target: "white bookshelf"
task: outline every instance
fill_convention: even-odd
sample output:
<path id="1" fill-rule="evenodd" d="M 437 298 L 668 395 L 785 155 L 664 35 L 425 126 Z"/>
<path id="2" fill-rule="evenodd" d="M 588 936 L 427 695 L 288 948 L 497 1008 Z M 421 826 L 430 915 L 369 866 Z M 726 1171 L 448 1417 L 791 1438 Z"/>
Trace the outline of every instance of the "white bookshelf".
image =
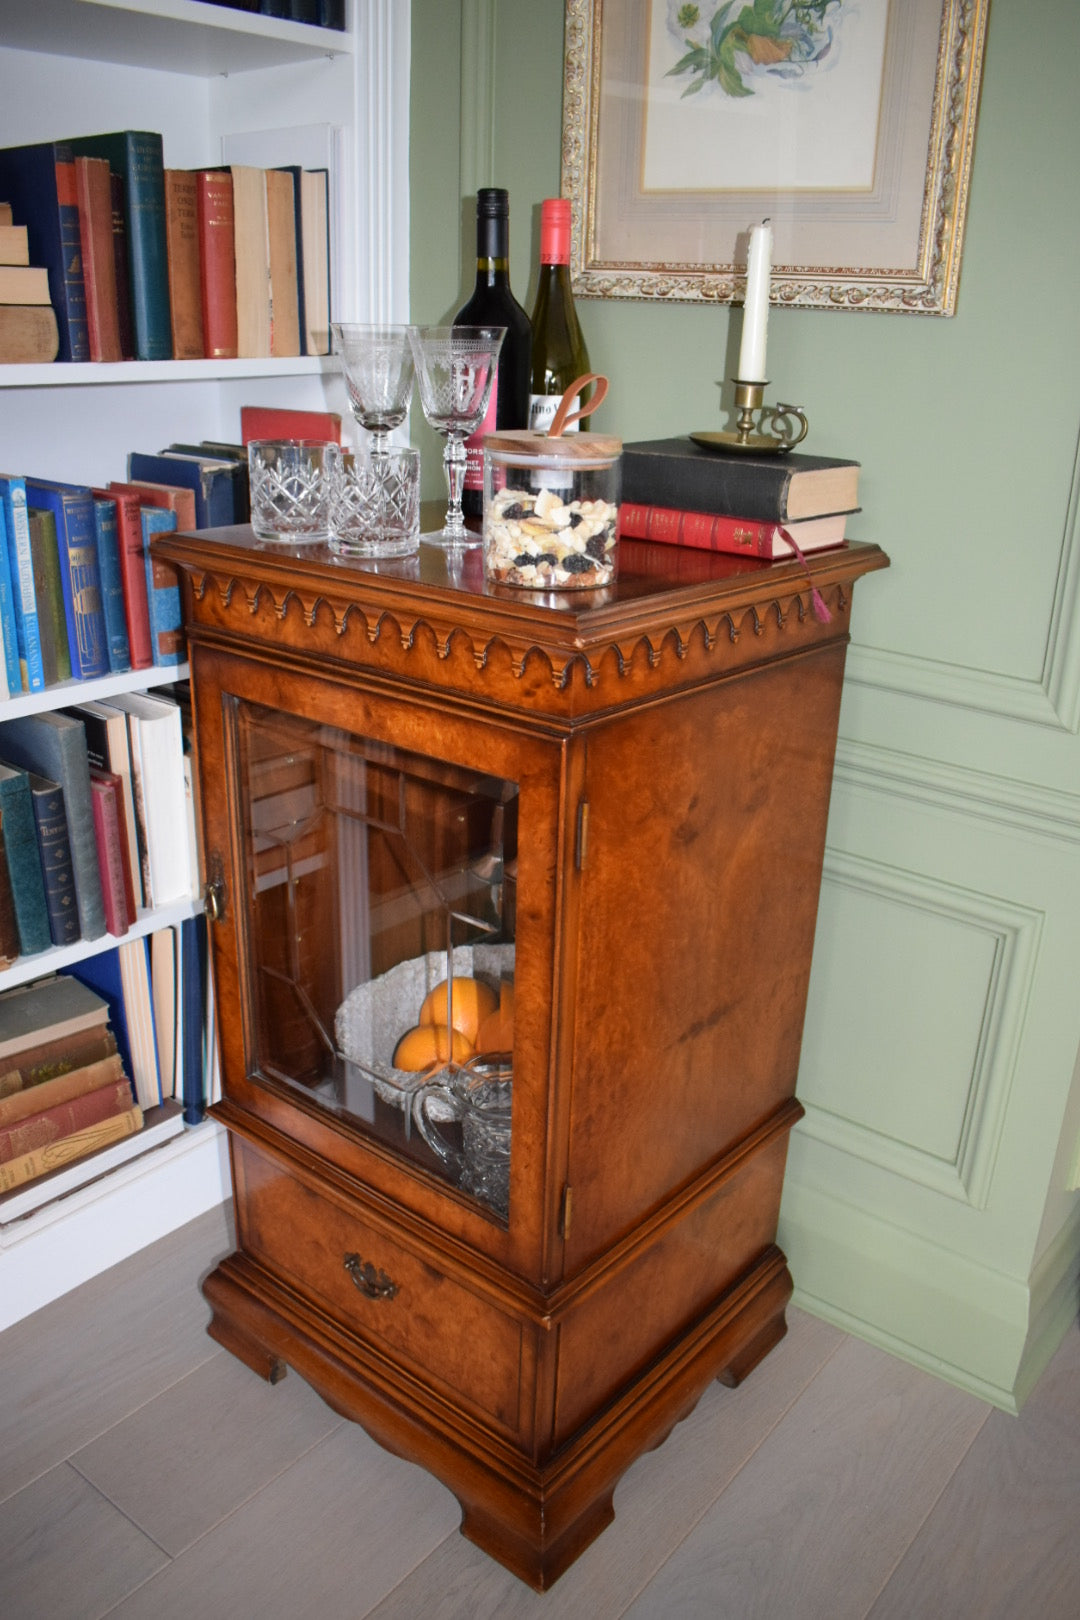
<path id="1" fill-rule="evenodd" d="M 124 128 L 161 131 L 167 166 L 194 168 L 227 161 L 311 163 L 309 153 L 326 152 L 331 173 L 331 270 L 333 319 L 408 320 L 408 81 L 410 9 L 408 0 L 348 0 L 346 31 L 327 30 L 186 0 L 0 0 L 0 146 Z M 237 439 L 240 406 L 251 402 L 350 413 L 338 366 L 328 357 L 296 359 L 0 366 L 0 456 L 4 470 L 97 485 L 124 478 L 129 450 L 157 450 L 169 442 Z M 207 1121 L 13 1222 L 0 1220 L 0 1329 L 230 1196 L 224 1133 Z M 75 683 L 0 703 L 0 718 L 182 679 L 187 670 L 166 669 Z M 2 989 L 114 944 L 108 938 L 22 959 L 0 977 Z M 133 932 L 143 933 L 193 913 L 196 901 L 141 914 Z"/>

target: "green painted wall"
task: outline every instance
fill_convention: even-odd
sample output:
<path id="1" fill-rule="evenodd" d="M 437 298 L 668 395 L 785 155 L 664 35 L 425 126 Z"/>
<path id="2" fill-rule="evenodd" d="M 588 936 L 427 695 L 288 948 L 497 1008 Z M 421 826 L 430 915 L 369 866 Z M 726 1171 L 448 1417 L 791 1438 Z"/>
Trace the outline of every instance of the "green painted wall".
<path id="1" fill-rule="evenodd" d="M 861 585 L 856 598 L 822 909 L 799 1091 L 809 1110 L 790 1157 L 781 1232 L 803 1300 L 820 1311 L 1009 1407 L 1021 1398 L 1077 1309 L 1080 1215 L 1068 1182 L 1080 1112 L 1073 1078 L 1080 1041 L 1080 548 L 1077 453 L 1080 424 L 1080 323 L 1073 298 L 1080 245 L 1079 7 L 1071 0 L 993 0 L 958 305 L 955 318 L 776 309 L 770 318 L 770 368 L 777 397 L 800 401 L 812 420 L 807 449 L 861 460 L 863 512 L 853 530 L 889 551 L 893 568 Z M 531 306 L 540 199 L 560 190 L 562 0 L 412 0 L 411 288 L 413 320 L 446 319 L 464 298 L 471 280 L 472 204 L 461 181 L 507 185 L 512 197 L 512 282 Z M 739 314 L 691 305 L 584 300 L 578 304 L 593 364 L 612 380 L 602 426 L 630 439 L 720 425 L 720 383 L 732 374 Z M 491 108 L 493 173 L 465 175 L 460 153 L 478 109 Z M 462 16 L 494 30 L 493 73 L 461 58 Z M 419 423 L 427 493 L 442 493 L 437 446 Z"/>

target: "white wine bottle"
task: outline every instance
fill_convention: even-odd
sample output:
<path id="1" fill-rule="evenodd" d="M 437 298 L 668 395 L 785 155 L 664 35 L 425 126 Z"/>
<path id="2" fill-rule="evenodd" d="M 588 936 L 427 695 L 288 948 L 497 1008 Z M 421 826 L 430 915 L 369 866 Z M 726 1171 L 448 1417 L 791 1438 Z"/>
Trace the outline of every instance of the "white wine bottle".
<path id="1" fill-rule="evenodd" d="M 589 357 L 576 312 L 569 271 L 571 222 L 571 211 L 568 199 L 555 198 L 543 200 L 541 212 L 540 269 L 536 300 L 532 318 L 532 348 L 529 413 L 529 428 L 546 433 L 562 396 L 572 382 L 590 371 Z M 575 431 L 582 425 L 577 421 L 568 424 L 567 431 Z"/>

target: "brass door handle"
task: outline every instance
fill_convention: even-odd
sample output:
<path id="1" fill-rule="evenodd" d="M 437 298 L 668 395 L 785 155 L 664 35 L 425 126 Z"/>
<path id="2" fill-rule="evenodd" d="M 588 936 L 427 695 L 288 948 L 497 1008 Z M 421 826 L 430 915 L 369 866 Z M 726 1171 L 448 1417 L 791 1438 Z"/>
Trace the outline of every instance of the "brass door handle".
<path id="1" fill-rule="evenodd" d="M 398 1286 L 384 1270 L 377 1268 L 372 1262 L 362 1260 L 359 1255 L 351 1253 L 344 1256 L 344 1266 L 350 1277 L 360 1292 L 370 1299 L 392 1299 L 398 1291 Z"/>
<path id="2" fill-rule="evenodd" d="M 206 882 L 203 889 L 203 904 L 206 915 L 210 921 L 215 922 L 222 920 L 225 912 L 225 892 L 224 883 L 219 879 L 214 879 Z"/>

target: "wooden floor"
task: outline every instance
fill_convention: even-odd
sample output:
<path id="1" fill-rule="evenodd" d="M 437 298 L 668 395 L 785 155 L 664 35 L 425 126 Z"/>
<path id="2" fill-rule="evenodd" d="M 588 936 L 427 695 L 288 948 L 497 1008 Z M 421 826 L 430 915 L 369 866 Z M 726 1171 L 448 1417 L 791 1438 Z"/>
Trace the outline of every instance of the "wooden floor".
<path id="1" fill-rule="evenodd" d="M 197 1281 L 231 1245 L 224 1210 L 213 1212 L 0 1335 L 0 1615 L 5 1620 L 360 1620 L 513 1620 L 517 1617 L 658 1620 L 856 1620 L 1076 1620 L 1080 1606 L 1080 1330 L 1071 1333 L 1018 1420 L 804 1314 L 791 1312 L 789 1335 L 738 1391 L 714 1385 L 663 1446 L 635 1464 L 617 1489 L 615 1522 L 545 1597 L 524 1588 L 460 1536 L 455 1498 L 422 1471 L 383 1452 L 360 1429 L 339 1419 L 294 1373 L 272 1389 L 210 1341 Z"/>

